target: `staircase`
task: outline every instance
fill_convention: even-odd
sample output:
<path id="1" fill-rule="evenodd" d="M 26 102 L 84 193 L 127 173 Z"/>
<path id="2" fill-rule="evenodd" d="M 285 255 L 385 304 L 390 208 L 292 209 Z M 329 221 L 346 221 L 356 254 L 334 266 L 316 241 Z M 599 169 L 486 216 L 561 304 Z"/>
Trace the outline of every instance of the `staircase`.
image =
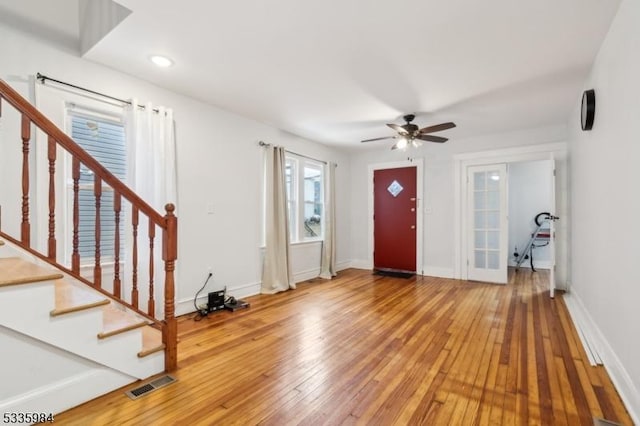
<path id="1" fill-rule="evenodd" d="M 156 212 L 2 80 L 0 80 L 0 145 L 9 146 L 14 138 L 5 130 L 6 105 L 12 106 L 19 117 L 17 141 L 20 154 L 17 163 L 22 165 L 21 175 L 3 182 L 0 189 L 20 193 L 15 207 L 0 205 L 0 346 L 2 353 L 0 399 L 0 412 L 37 412 L 58 413 L 128 384 L 177 367 L 177 325 L 174 314 L 174 271 L 177 254 L 177 219 L 173 214 L 174 206 L 168 203 L 165 216 Z M 82 273 L 78 248 L 78 183 L 80 166 L 89 170 L 95 175 L 94 195 L 96 209 L 95 258 L 90 279 Z M 126 261 L 121 258 L 119 243 L 115 249 L 115 260 L 111 258 L 113 273 L 104 274 L 100 250 L 100 221 L 105 219 L 105 212 L 100 212 L 101 196 L 104 190 L 112 191 L 115 201 L 113 215 L 118 242 L 129 234 L 131 255 Z M 57 254 L 67 246 L 60 242 L 56 217 L 65 215 L 56 194 L 62 193 L 56 171 L 56 159 L 67 154 L 72 160 L 73 179 L 72 226 L 62 238 L 71 242 L 70 264 L 62 264 Z M 35 214 L 43 209 L 34 200 L 33 187 L 37 185 L 30 166 L 42 163 L 47 164 L 46 172 L 39 175 L 48 177 L 47 214 Z M 31 234 L 32 223 L 38 223 L 49 232 L 39 240 Z M 45 161 L 34 160 L 35 144 L 44 144 Z M 3 227 L 3 223 L 13 211 L 18 215 L 17 227 Z M 154 252 L 156 229 L 160 230 L 161 261 Z M 131 224 L 120 224 L 125 202 L 131 219 Z M 155 298 L 161 293 L 163 311 L 158 315 Z M 126 277 L 120 272 L 125 263 L 130 275 Z M 32 141 L 32 127 L 40 136 Z M 145 250 L 141 250 L 142 241 L 149 242 Z M 145 230 L 138 229 L 143 220 Z"/>

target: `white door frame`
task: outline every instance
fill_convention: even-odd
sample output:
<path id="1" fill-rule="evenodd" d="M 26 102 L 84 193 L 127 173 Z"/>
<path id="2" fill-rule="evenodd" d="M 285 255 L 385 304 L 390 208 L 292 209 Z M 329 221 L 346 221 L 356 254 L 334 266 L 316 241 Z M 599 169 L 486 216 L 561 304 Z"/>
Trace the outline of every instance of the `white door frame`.
<path id="1" fill-rule="evenodd" d="M 556 287 L 556 278 L 555 274 L 556 264 L 556 250 L 555 220 L 549 220 L 549 229 L 550 233 L 549 238 L 549 249 L 551 260 L 549 284 L 550 290 L 550 297 L 554 299 Z M 550 190 L 551 194 L 551 215 L 558 215 L 557 209 L 556 192 L 556 162 L 554 153 L 550 153 L 549 158 L 550 168 L 549 172 L 551 176 L 551 186 Z"/>
<path id="2" fill-rule="evenodd" d="M 467 222 L 467 167 L 477 165 L 486 165 L 498 163 L 507 163 L 542 160 L 549 160 L 551 152 L 566 152 L 566 142 L 534 145 L 497 150 L 474 152 L 454 155 L 453 159 L 454 163 L 454 208 L 454 279 L 468 280 L 467 263 L 468 259 Z"/>
<path id="3" fill-rule="evenodd" d="M 368 240 L 367 261 L 369 269 L 373 269 L 374 231 L 374 224 L 373 220 L 374 208 L 374 190 L 373 185 L 374 171 L 379 170 L 409 167 L 416 167 L 416 242 L 416 273 L 422 275 L 424 270 L 422 258 L 423 246 L 423 196 L 423 158 L 412 158 L 414 159 L 394 162 L 377 163 L 368 165 L 367 183 L 368 203 Z"/>

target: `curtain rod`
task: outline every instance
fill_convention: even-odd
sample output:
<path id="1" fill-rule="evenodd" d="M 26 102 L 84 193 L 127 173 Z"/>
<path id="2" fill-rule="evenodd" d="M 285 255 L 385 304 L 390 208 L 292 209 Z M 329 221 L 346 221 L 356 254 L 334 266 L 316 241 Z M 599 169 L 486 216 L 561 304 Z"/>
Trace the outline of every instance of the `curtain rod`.
<path id="1" fill-rule="evenodd" d="M 327 162 L 322 160 L 317 159 L 303 154 L 301 154 L 288 150 L 285 149 L 285 152 L 301 157 L 325 164 L 327 164 Z M 259 141 L 258 144 L 259 146 L 266 147 L 270 146 L 272 145 L 263 141 Z"/>
<path id="2" fill-rule="evenodd" d="M 36 75 L 36 79 L 40 81 L 43 85 L 48 80 L 55 83 L 59 84 L 92 94 L 119 102 L 125 104 L 132 105 L 131 101 L 126 100 L 115 97 L 99 92 L 62 81 L 46 76 L 38 72 Z M 137 105 L 138 108 L 146 109 L 145 105 Z M 159 112 L 159 109 L 153 109 L 154 112 Z"/>

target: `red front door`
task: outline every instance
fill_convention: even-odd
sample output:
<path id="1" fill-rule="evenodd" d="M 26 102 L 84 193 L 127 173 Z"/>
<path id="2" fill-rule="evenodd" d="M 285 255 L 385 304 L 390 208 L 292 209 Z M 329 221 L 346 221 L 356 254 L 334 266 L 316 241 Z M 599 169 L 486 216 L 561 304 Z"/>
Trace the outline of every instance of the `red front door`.
<path id="1" fill-rule="evenodd" d="M 374 269 L 412 272 L 416 271 L 416 177 L 416 167 L 374 170 Z"/>

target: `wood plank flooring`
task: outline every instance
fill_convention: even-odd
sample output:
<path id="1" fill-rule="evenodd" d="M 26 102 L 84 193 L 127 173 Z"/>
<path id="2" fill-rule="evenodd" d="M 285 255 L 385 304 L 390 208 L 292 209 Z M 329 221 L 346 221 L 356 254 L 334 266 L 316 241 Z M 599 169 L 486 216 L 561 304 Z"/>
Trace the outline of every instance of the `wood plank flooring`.
<path id="1" fill-rule="evenodd" d="M 86 425 L 147 425 L 282 424 L 479 425 L 592 425 L 594 416 L 629 425 L 633 424 L 603 367 L 590 367 L 568 315 L 561 295 L 549 299 L 546 273 L 523 270 L 511 275 L 510 285 L 502 286 L 426 277 L 405 279 L 375 276 L 368 271 L 347 270 L 331 281 L 316 280 L 298 285 L 298 289 L 275 295 L 250 297 L 250 310 L 214 313 L 197 323 L 189 315 L 179 319 L 179 369 L 174 375 L 179 381 L 132 402 L 122 392 L 140 385 L 134 384 L 56 416 L 56 423 Z"/>

